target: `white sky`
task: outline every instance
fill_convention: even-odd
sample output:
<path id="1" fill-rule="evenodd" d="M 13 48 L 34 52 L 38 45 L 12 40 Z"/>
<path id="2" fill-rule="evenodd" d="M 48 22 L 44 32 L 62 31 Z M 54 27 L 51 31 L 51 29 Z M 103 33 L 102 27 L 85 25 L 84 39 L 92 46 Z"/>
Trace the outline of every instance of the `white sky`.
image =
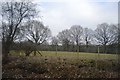
<path id="1" fill-rule="evenodd" d="M 90 1 L 89 2 L 84 0 L 84 1 L 77 0 L 75 1 L 50 1 L 52 2 L 48 1 L 44 1 L 39 3 L 41 12 L 40 15 L 42 15 L 42 22 L 46 25 L 48 25 L 52 32 L 52 33 L 54 36 L 58 34 L 58 32 L 59 32 L 65 29 L 69 29 L 72 25 L 81 25 L 82 27 L 86 27 L 90 28 L 94 30 L 96 28 L 97 24 L 99 24 L 105 22 L 109 23 L 110 24 L 112 23 L 117 24 L 118 20 L 118 7 L 117 2 L 112 2 L 112 0 L 109 1 L 107 0 L 103 2 L 102 1 L 100 2 L 94 0 Z"/>
<path id="2" fill-rule="evenodd" d="M 81 25 L 82 27 L 86 27 L 90 28 L 94 30 L 98 24 L 105 22 L 109 23 L 110 24 L 112 23 L 117 24 L 118 20 L 118 0 L 35 0 L 33 1 L 39 5 L 38 9 L 40 9 L 40 16 L 42 16 L 42 22 L 46 25 L 51 29 L 53 37 L 54 36 L 58 34 L 58 32 L 59 32 L 65 29 L 69 29 L 72 25 Z"/>

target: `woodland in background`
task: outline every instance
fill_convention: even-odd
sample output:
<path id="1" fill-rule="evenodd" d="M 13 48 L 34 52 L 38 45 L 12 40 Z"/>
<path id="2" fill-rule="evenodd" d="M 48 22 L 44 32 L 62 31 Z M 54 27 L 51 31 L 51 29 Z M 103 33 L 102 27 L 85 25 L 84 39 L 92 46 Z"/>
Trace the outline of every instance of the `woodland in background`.
<path id="1" fill-rule="evenodd" d="M 3 2 L 2 6 L 1 4 L 2 10 L 1 9 L 2 25 L 0 29 L 0 30 L 2 33 L 0 37 L 1 37 L 2 43 L 2 48 L 3 60 L 8 58 L 9 55 L 11 50 L 21 50 L 25 51 L 26 56 L 29 56 L 33 51 L 35 56 L 37 52 L 38 53 L 42 56 L 40 52 L 38 52 L 42 50 L 51 51 L 64 51 L 83 52 L 92 52 L 107 53 L 111 53 L 118 54 L 120 51 L 120 29 L 119 24 L 114 24 L 102 23 L 97 25 L 95 30 L 94 30 L 87 28 L 82 27 L 84 26 L 78 25 L 73 25 L 69 28 L 71 29 L 66 29 L 58 33 L 57 36 L 52 36 L 52 33 L 48 26 L 45 26 L 43 22 L 37 20 L 39 12 L 37 8 L 37 5 L 29 1 L 30 2 L 21 1 L 23 2 Z"/>
<path id="2" fill-rule="evenodd" d="M 41 51 L 56 51 L 56 47 L 57 49 L 57 51 L 64 51 L 73 52 L 77 52 L 77 46 L 75 45 L 68 45 L 70 46 L 66 45 L 56 45 L 58 46 L 54 45 L 44 44 L 42 45 L 37 47 L 38 50 Z M 94 53 L 98 53 L 98 47 L 99 49 L 99 53 L 104 53 L 104 49 L 103 46 L 93 45 L 88 45 L 86 49 L 86 45 L 80 45 L 79 48 L 79 52 L 85 52 Z M 25 51 L 26 47 L 28 44 L 28 42 L 21 42 L 19 43 L 14 43 L 11 48 L 11 50 L 20 51 Z M 116 45 L 118 44 L 113 44 L 111 45 L 107 45 L 106 49 L 107 47 L 106 52 L 108 54 L 118 54 L 118 47 Z M 26 48 L 32 47 L 31 48 L 33 49 L 34 48 L 32 45 Z"/>

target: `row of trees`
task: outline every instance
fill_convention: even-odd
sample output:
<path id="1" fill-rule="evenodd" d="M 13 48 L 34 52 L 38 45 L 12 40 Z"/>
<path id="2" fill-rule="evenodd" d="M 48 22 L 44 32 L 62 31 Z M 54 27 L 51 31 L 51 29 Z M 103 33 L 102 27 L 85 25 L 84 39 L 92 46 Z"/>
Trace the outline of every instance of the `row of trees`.
<path id="1" fill-rule="evenodd" d="M 106 46 L 109 45 L 117 43 L 116 44 L 118 43 L 118 25 L 114 25 L 112 24 L 110 25 L 106 23 L 102 23 L 101 25 L 100 23 L 94 31 L 88 28 L 83 28 L 79 25 L 74 25 L 69 29 L 64 30 L 57 35 L 57 37 L 52 38 L 52 43 L 56 44 L 58 44 L 56 45 L 61 44 L 67 48 L 69 47 L 69 45 L 73 44 L 77 46 L 77 50 L 75 51 L 79 52 L 80 46 L 81 45 L 86 45 L 86 49 L 88 49 L 88 45 L 102 45 L 104 48 L 104 53 L 106 53 Z"/>
<path id="2" fill-rule="evenodd" d="M 119 42 L 120 31 L 118 27 L 118 25 L 114 25 L 112 24 L 110 25 L 106 23 L 99 24 L 95 30 L 94 31 L 88 28 L 84 28 L 79 25 L 74 25 L 69 29 L 64 30 L 61 32 L 55 37 L 53 37 L 51 38 L 51 33 L 50 29 L 41 22 L 37 20 L 35 20 L 38 13 L 39 13 L 36 8 L 36 5 L 31 2 L 5 2 L 1 5 L 2 9 L 1 13 L 2 19 L 2 27 L 1 25 L 2 33 L 2 42 L 3 48 L 2 52 L 5 57 L 8 57 L 8 55 L 10 51 L 11 45 L 15 42 L 22 42 L 27 41 L 29 45 L 24 45 L 24 48 L 27 48 L 25 52 L 28 57 L 31 52 L 32 52 L 36 55 L 37 51 L 40 54 L 37 48 L 44 43 L 47 42 L 48 39 L 51 39 L 51 41 L 52 45 L 56 45 L 56 49 L 57 51 L 57 46 L 61 45 L 67 49 L 68 47 L 69 49 L 69 45 L 76 45 L 76 51 L 79 52 L 80 50 L 80 45 L 86 45 L 86 50 L 89 44 L 90 46 L 91 44 L 96 45 L 103 45 L 104 49 L 104 52 L 106 52 L 106 45 L 114 44 L 116 43 L 117 45 L 120 41 Z M 30 46 L 31 45 L 33 46 Z"/>

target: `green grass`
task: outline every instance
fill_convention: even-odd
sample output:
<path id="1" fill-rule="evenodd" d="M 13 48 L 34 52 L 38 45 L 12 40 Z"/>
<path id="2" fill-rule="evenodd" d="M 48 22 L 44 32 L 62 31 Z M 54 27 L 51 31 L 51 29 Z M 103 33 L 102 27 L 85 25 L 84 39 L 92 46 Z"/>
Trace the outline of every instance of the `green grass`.
<path id="1" fill-rule="evenodd" d="M 113 54 L 102 54 L 98 53 L 100 54 L 96 53 L 92 53 L 78 52 L 68 52 L 58 51 L 57 53 L 54 51 L 40 51 L 44 58 L 45 56 L 48 57 L 59 57 L 70 58 L 75 59 L 73 58 L 79 59 L 77 58 L 82 59 L 98 59 L 98 58 L 103 60 L 104 59 L 109 59 L 107 60 L 112 59 L 117 59 L 117 55 Z M 11 51 L 12 56 L 13 55 L 20 56 L 18 55 L 25 56 L 24 52 L 22 50 L 21 52 L 15 51 Z M 41 57 L 40 54 L 38 54 L 38 52 L 36 56 Z M 29 56 L 33 56 L 33 52 L 32 54 Z"/>

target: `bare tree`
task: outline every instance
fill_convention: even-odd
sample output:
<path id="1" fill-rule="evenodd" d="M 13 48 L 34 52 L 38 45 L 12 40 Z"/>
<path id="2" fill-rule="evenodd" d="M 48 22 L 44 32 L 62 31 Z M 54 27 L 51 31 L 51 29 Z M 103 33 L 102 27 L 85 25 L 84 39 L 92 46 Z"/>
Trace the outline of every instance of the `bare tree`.
<path id="1" fill-rule="evenodd" d="M 57 37 L 52 37 L 52 45 L 55 46 L 56 50 L 56 54 L 57 53 L 58 41 Z"/>
<path id="2" fill-rule="evenodd" d="M 104 49 L 104 53 L 106 53 L 106 45 L 113 43 L 115 40 L 116 30 L 116 26 L 114 25 L 108 25 L 107 23 L 103 23 L 98 25 L 96 31 L 95 29 L 96 34 L 95 32 L 95 38 L 96 38 L 98 43 L 103 45 Z"/>
<path id="3" fill-rule="evenodd" d="M 70 36 L 72 41 L 75 42 L 75 43 L 77 47 L 77 52 L 79 52 L 79 45 L 82 39 L 83 29 L 80 25 L 73 25 L 70 29 Z"/>
<path id="4" fill-rule="evenodd" d="M 87 52 L 88 50 L 88 45 L 92 42 L 92 38 L 93 32 L 91 29 L 85 28 L 83 30 L 83 39 L 85 43 L 86 47 Z"/>
<path id="5" fill-rule="evenodd" d="M 47 39 L 51 36 L 51 32 L 49 28 L 45 26 L 40 22 L 35 20 L 34 20 L 27 22 L 28 23 L 24 26 L 27 26 L 25 28 L 25 32 L 26 36 L 25 36 L 28 40 L 29 41 L 34 44 L 34 49 L 35 47 L 34 54 L 35 56 L 37 51 L 39 53 L 40 53 L 37 48 L 39 46 L 45 42 L 46 40 L 47 42 Z M 40 55 L 42 56 L 41 53 Z"/>
<path id="6" fill-rule="evenodd" d="M 3 2 L 1 6 L 2 6 L 2 14 L 1 12 L 2 18 L 2 40 L 3 48 L 2 52 L 5 56 L 6 57 L 7 57 L 10 51 L 11 44 L 17 39 L 21 29 L 21 24 L 25 21 L 32 18 L 36 15 L 37 15 L 36 10 L 36 9 L 35 5 L 31 2 Z"/>
<path id="7" fill-rule="evenodd" d="M 59 34 L 57 36 L 59 40 L 60 43 L 62 43 L 62 45 L 64 49 L 64 50 L 68 50 L 69 49 L 70 37 L 70 32 L 67 28 L 65 31 L 64 29 L 61 33 L 60 31 Z"/>

